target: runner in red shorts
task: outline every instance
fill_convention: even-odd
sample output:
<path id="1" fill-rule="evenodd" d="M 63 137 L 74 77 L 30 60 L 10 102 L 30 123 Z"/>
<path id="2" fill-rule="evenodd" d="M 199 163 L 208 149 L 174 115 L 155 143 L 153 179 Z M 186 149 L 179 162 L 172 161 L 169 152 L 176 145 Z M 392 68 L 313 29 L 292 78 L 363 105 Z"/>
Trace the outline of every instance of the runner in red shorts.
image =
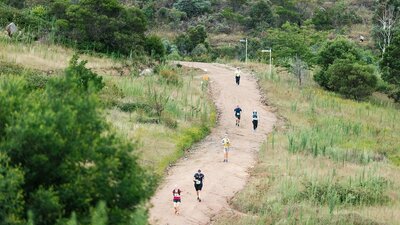
<path id="1" fill-rule="evenodd" d="M 177 215 L 179 215 L 179 208 L 181 201 L 181 191 L 176 185 L 173 191 L 172 190 L 173 196 L 173 201 L 175 213 Z"/>

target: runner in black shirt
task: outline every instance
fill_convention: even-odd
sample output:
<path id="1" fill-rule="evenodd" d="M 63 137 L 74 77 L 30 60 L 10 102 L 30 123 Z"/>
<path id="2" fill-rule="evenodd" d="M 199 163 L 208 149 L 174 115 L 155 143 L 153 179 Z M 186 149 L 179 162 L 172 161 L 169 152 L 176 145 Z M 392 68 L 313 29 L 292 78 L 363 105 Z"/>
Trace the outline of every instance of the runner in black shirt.
<path id="1" fill-rule="evenodd" d="M 239 126 L 240 125 L 240 121 L 242 109 L 239 107 L 239 105 L 237 105 L 237 106 L 234 110 L 236 119 L 236 126 Z"/>
<path id="2" fill-rule="evenodd" d="M 197 195 L 197 199 L 200 203 L 201 202 L 200 195 L 201 189 L 202 191 L 203 184 L 204 174 L 200 172 L 202 171 L 199 169 L 197 173 L 194 176 L 194 185 Z"/>

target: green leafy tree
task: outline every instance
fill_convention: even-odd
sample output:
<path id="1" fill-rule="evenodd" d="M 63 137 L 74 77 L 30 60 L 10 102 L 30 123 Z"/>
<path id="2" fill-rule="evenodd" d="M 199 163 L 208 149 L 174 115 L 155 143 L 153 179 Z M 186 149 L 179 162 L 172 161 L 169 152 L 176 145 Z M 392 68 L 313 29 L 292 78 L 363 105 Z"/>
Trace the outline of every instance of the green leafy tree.
<path id="1" fill-rule="evenodd" d="M 263 48 L 272 48 L 274 56 L 276 59 L 275 63 L 279 64 L 285 67 L 290 68 L 290 62 L 292 58 L 298 58 L 305 62 L 310 66 L 316 65 L 316 50 L 320 48 L 320 43 L 323 43 L 325 41 L 327 34 L 324 32 L 319 32 L 309 26 L 298 27 L 296 24 L 285 23 L 280 29 L 270 29 L 267 31 L 267 35 L 262 41 Z"/>
<path id="2" fill-rule="evenodd" d="M 268 2 L 263 0 L 259 0 L 261 1 L 256 2 L 250 9 L 247 15 L 247 19 L 246 26 L 249 29 L 256 29 L 254 28 L 261 29 L 269 27 L 272 27 L 274 23 L 274 20 L 272 8 L 271 4 Z"/>
<path id="3" fill-rule="evenodd" d="M 8 155 L 10 159 L 10 166 L 19 165 L 24 174 L 24 181 L 21 187 L 25 194 L 25 209 L 32 209 L 36 225 L 52 225 L 63 219 L 68 219 L 74 211 L 85 225 L 90 219 L 90 209 L 96 206 L 101 200 L 107 203 L 108 220 L 110 224 L 127 224 L 130 220 L 134 208 L 151 194 L 153 179 L 138 165 L 133 146 L 120 139 L 109 127 L 102 116 L 96 90 L 93 79 L 88 79 L 87 86 L 82 78 L 87 76 L 88 71 L 81 68 L 84 64 L 72 64 L 66 73 L 72 74 L 48 80 L 45 90 L 28 90 L 24 82 L 16 81 L 0 81 L 1 92 L 0 93 L 0 124 L 7 124 L 0 128 L 2 135 L 0 141 L 0 152 Z"/>
<path id="4" fill-rule="evenodd" d="M 315 12 L 312 21 L 315 26 L 317 30 L 325 30 L 334 29 L 338 30 L 345 26 L 361 22 L 360 18 L 357 14 L 347 3 L 343 1 L 338 1 L 333 6 L 322 8 L 318 8 Z"/>
<path id="5" fill-rule="evenodd" d="M 392 41 L 394 34 L 398 30 L 399 18 L 400 1 L 396 0 L 380 0 L 375 2 L 374 6 L 375 10 L 373 18 L 373 24 L 372 35 L 374 39 L 375 45 L 381 50 L 382 56 L 385 52 L 387 47 L 389 47 Z"/>
<path id="6" fill-rule="evenodd" d="M 243 8 L 244 3 L 245 5 L 247 1 L 245 0 L 228 0 L 229 5 L 231 6 L 234 11 L 236 11 L 240 9 L 242 6 Z"/>
<path id="7" fill-rule="evenodd" d="M 382 79 L 387 82 L 393 85 L 393 89 L 390 94 L 390 95 L 395 101 L 400 102 L 400 63 L 398 59 L 399 59 L 400 55 L 400 32 L 399 32 L 395 34 L 392 44 L 388 47 L 383 55 L 382 62 L 381 60 L 380 65 L 382 72 Z"/>
<path id="8" fill-rule="evenodd" d="M 147 37 L 145 43 L 145 49 L 148 55 L 149 55 L 158 60 L 163 60 L 166 54 L 166 49 L 163 42 L 162 41 L 158 36 L 149 36 L 151 37 Z"/>
<path id="9" fill-rule="evenodd" d="M 340 59 L 351 59 L 355 61 L 362 61 L 363 59 L 362 52 L 357 48 L 355 44 L 343 38 L 338 38 L 333 41 L 328 42 L 323 46 L 318 54 L 317 59 L 317 64 L 320 65 L 321 69 L 314 77 L 315 81 L 321 86 L 328 90 L 332 90 L 330 85 L 328 85 L 329 79 L 328 75 L 326 71 L 329 67 L 329 66 L 333 64 L 335 60 Z"/>
<path id="10" fill-rule="evenodd" d="M 361 100 L 371 95 L 375 91 L 377 83 L 377 78 L 374 74 L 374 69 L 372 66 L 360 64 L 359 62 L 354 62 L 350 59 L 338 59 L 329 67 L 326 73 L 328 78 L 328 83 L 329 89 L 341 94 L 346 97 L 358 100 Z"/>
<path id="11" fill-rule="evenodd" d="M 77 84 L 83 88 L 84 90 L 88 90 L 91 85 L 96 91 L 100 91 L 105 85 L 103 81 L 101 76 L 99 76 L 95 73 L 89 69 L 86 68 L 87 61 L 83 60 L 79 62 L 79 60 L 78 62 L 79 57 L 76 53 L 72 58 L 70 62 L 69 66 L 66 70 L 66 76 L 77 82 Z"/>
<path id="12" fill-rule="evenodd" d="M 52 188 L 46 189 L 40 186 L 35 192 L 31 194 L 30 199 L 30 207 L 33 214 L 33 219 L 36 224 L 51 224 L 58 219 L 61 215 L 61 211 L 63 207 L 60 203 L 60 199 L 56 191 Z"/>
<path id="13" fill-rule="evenodd" d="M 208 47 L 206 43 L 207 33 L 204 26 L 198 25 L 199 26 L 189 28 L 189 30 L 184 34 L 179 35 L 176 39 L 175 42 L 179 51 L 184 55 L 190 54 L 193 50 L 194 48 L 200 44 L 204 44 L 206 48 Z"/>
<path id="14" fill-rule="evenodd" d="M 8 225 L 22 225 L 24 221 L 21 216 L 23 213 L 24 206 L 23 191 L 22 187 L 24 180 L 24 174 L 19 168 L 13 167 L 10 164 L 8 156 L 4 152 L 0 152 L 0 218 L 1 224 Z"/>
<path id="15" fill-rule="evenodd" d="M 4 2 L 4 3 L 9 5 L 13 7 L 19 8 L 23 8 L 25 5 L 25 0 L 1 0 L 0 2 Z"/>
<path id="16" fill-rule="evenodd" d="M 173 7 L 181 11 L 186 13 L 189 18 L 191 17 L 195 17 L 203 14 L 210 11 L 211 5 L 210 1 L 204 0 L 178 0 L 177 2 L 173 4 Z"/>
<path id="17" fill-rule="evenodd" d="M 147 19 L 143 12 L 139 9 L 131 7 L 127 8 L 123 6 L 116 0 L 84 0 L 73 3 L 63 0 L 56 0 L 49 11 L 52 16 L 56 17 L 57 33 L 64 42 L 68 42 L 75 45 L 81 49 L 88 49 L 103 52 L 118 52 L 125 55 L 129 55 L 133 52 L 139 53 L 143 52 L 144 40 L 144 33 L 147 28 Z"/>

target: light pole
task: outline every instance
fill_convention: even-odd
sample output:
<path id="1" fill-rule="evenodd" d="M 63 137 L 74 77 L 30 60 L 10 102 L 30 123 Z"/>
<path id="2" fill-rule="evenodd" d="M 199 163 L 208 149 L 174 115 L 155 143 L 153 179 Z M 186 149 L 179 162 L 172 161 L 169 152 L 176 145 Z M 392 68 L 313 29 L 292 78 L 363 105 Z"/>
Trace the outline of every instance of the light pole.
<path id="1" fill-rule="evenodd" d="M 272 75 L 272 60 L 271 56 L 272 52 L 272 49 L 267 49 L 269 50 L 261 50 L 262 54 L 263 53 L 269 52 L 269 57 L 270 71 L 270 75 Z"/>
<path id="2" fill-rule="evenodd" d="M 247 55 L 248 51 L 248 41 L 246 37 L 245 39 L 241 39 L 240 42 L 245 42 L 245 62 L 247 65 L 247 60 L 248 56 L 247 58 L 248 53 Z"/>

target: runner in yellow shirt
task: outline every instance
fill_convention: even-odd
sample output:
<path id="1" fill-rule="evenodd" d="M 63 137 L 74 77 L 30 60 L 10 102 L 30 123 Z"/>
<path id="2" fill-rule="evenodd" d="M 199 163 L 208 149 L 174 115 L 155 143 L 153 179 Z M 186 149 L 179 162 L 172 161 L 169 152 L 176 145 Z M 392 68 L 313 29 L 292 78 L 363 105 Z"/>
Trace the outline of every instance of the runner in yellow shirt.
<path id="1" fill-rule="evenodd" d="M 224 139 L 223 137 L 222 142 L 224 149 L 224 161 L 222 162 L 228 162 L 228 154 L 230 145 L 230 141 L 228 137 L 228 135 L 226 132 Z"/>

